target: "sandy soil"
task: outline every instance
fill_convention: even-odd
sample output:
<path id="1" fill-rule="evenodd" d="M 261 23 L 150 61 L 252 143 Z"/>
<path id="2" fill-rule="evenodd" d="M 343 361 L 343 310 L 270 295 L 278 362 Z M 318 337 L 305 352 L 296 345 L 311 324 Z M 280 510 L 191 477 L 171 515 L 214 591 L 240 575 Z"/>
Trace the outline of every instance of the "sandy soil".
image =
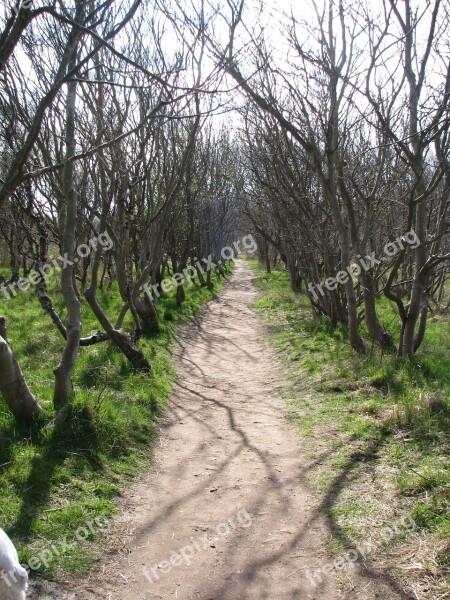
<path id="1" fill-rule="evenodd" d="M 121 501 L 121 509 L 105 539 L 105 553 L 89 579 L 46 594 L 42 591 L 33 597 L 52 598 L 131 600 L 177 599 L 182 600 L 238 600 L 321 599 L 396 597 L 387 593 L 379 596 L 372 590 L 366 594 L 354 588 L 350 594 L 341 592 L 336 573 L 319 574 L 313 582 L 310 575 L 330 564 L 324 544 L 327 531 L 318 504 L 303 480 L 312 464 L 303 456 L 299 436 L 288 422 L 284 403 L 277 391 L 282 384 L 282 374 L 274 353 L 267 345 L 267 336 L 253 309 L 258 294 L 252 284 L 252 273 L 246 264 L 239 261 L 230 281 L 217 299 L 210 302 L 196 323 L 185 325 L 177 339 L 177 385 L 156 447 L 151 471 L 129 488 Z"/>

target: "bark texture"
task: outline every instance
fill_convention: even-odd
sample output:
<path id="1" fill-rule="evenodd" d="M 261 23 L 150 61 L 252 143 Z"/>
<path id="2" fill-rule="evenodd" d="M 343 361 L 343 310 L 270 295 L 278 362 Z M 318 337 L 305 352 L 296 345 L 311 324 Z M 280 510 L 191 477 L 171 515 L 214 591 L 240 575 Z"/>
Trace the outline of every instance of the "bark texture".
<path id="1" fill-rule="evenodd" d="M 31 421 L 42 412 L 42 410 L 28 387 L 15 355 L 10 346 L 7 340 L 6 327 L 6 322 L 4 318 L 0 316 L 0 393 L 10 410 L 17 418 L 29 422 Z"/>

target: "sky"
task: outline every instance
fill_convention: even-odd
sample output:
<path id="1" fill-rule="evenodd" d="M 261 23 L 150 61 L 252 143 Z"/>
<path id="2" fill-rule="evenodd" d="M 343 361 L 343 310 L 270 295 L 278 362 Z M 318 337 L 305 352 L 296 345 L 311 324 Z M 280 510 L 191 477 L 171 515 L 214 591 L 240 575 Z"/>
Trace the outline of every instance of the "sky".
<path id="1" fill-rule="evenodd" d="M 255 27 L 255 30 L 264 29 L 265 38 L 272 51 L 275 64 L 281 69 L 288 69 L 289 46 L 285 29 L 284 28 L 291 12 L 298 21 L 304 20 L 308 25 L 313 26 L 317 19 L 311 0 L 264 0 L 264 9 L 260 12 L 261 0 L 246 0 L 246 8 L 244 14 L 244 21 L 249 28 Z M 25 55 L 19 50 L 17 54 L 25 76 L 30 76 L 30 84 L 36 84 L 36 79 L 30 68 L 30 64 Z M 215 32 L 225 42 L 227 38 L 228 30 L 223 21 L 216 19 Z M 165 43 L 168 52 L 176 50 L 177 44 L 174 34 L 170 32 L 170 26 Z M 370 0 L 369 4 L 372 11 L 382 10 L 383 6 L 383 0 Z M 205 74 L 214 70 L 213 60 L 205 58 L 204 69 Z M 411 0 L 416 7 L 425 8 L 431 0 Z M 245 44 L 247 34 L 242 26 L 238 29 L 241 42 Z M 425 18 L 419 29 L 419 37 L 427 32 L 427 23 Z M 307 44 L 308 40 L 305 33 L 299 33 L 301 42 Z M 320 9 L 329 0 L 316 0 Z M 237 100 L 238 94 L 231 94 L 229 100 Z M 35 0 L 35 6 L 43 4 L 45 0 Z M 245 51 L 241 56 L 243 66 L 245 70 Z M 169 7 L 172 0 L 164 0 L 164 5 Z M 199 0 L 192 0 L 194 6 L 199 6 Z M 398 0 L 399 7 L 403 10 L 403 2 Z M 148 14 L 143 9 L 140 18 Z M 186 77 L 192 81 L 192 77 L 186 72 Z M 226 11 L 227 2 L 222 0 Z M 149 9 L 153 4 L 153 0 L 150 0 Z M 228 86 L 232 86 L 233 82 L 228 81 Z M 447 37 L 447 50 L 448 48 L 448 35 Z M 224 110 L 229 110 L 226 106 Z"/>

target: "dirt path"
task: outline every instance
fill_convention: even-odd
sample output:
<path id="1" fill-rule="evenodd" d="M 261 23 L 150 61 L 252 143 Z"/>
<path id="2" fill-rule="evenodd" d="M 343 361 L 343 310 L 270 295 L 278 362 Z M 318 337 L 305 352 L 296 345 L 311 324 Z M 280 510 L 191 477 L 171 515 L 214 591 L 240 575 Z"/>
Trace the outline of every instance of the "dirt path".
<path id="1" fill-rule="evenodd" d="M 322 545 L 324 526 L 302 481 L 310 465 L 303 456 L 298 435 L 287 421 L 284 403 L 277 392 L 280 379 L 274 354 L 267 344 L 264 330 L 253 309 L 257 294 L 251 282 L 252 274 L 248 266 L 238 261 L 236 269 L 221 295 L 207 306 L 197 324 L 186 326 L 178 338 L 177 384 L 149 474 L 131 487 L 123 501 L 121 515 L 114 520 L 112 536 L 123 538 L 123 550 L 105 557 L 88 582 L 67 598 L 108 598 L 112 600 L 194 599 L 199 600 L 223 600 L 336 599 L 341 597 L 333 575 L 323 576 L 322 585 L 315 586 L 306 575 L 330 563 Z"/>

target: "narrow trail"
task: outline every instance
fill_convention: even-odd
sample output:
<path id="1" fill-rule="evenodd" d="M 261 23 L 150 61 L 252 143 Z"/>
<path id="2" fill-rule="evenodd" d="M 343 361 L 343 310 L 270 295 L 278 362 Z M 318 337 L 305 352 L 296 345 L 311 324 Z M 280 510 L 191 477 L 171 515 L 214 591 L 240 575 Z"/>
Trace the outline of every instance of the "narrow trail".
<path id="1" fill-rule="evenodd" d="M 119 600 L 144 600 L 156 598 L 250 600 L 301 598 L 339 598 L 329 578 L 319 589 L 309 582 L 305 569 L 313 572 L 328 561 L 320 549 L 312 500 L 300 484 L 309 464 L 302 456 L 298 436 L 287 421 L 283 400 L 278 396 L 275 358 L 265 342 L 265 331 L 252 308 L 258 294 L 252 284 L 252 271 L 239 261 L 231 279 L 218 299 L 206 307 L 195 329 L 191 323 L 178 336 L 177 384 L 150 475 L 133 492 L 135 507 L 126 519 L 133 538 L 129 554 L 110 575 L 120 586 L 110 597 Z"/>
<path id="2" fill-rule="evenodd" d="M 276 391 L 282 380 L 273 351 L 268 347 L 265 329 L 252 309 L 258 294 L 252 284 L 252 272 L 245 263 L 238 262 L 230 281 L 217 299 L 209 303 L 196 323 L 185 325 L 177 339 L 177 385 L 156 447 L 151 471 L 127 490 L 121 504 L 121 513 L 114 521 L 111 534 L 123 547 L 102 558 L 89 580 L 76 589 L 68 598 L 108 598 L 112 600 L 138 600 L 171 599 L 222 600 L 337 599 L 342 597 L 332 574 L 324 577 L 321 584 L 315 586 L 306 575 L 331 562 L 323 549 L 323 533 L 326 528 L 303 481 L 311 465 L 302 454 L 299 437 L 287 420 L 285 405 Z"/>

